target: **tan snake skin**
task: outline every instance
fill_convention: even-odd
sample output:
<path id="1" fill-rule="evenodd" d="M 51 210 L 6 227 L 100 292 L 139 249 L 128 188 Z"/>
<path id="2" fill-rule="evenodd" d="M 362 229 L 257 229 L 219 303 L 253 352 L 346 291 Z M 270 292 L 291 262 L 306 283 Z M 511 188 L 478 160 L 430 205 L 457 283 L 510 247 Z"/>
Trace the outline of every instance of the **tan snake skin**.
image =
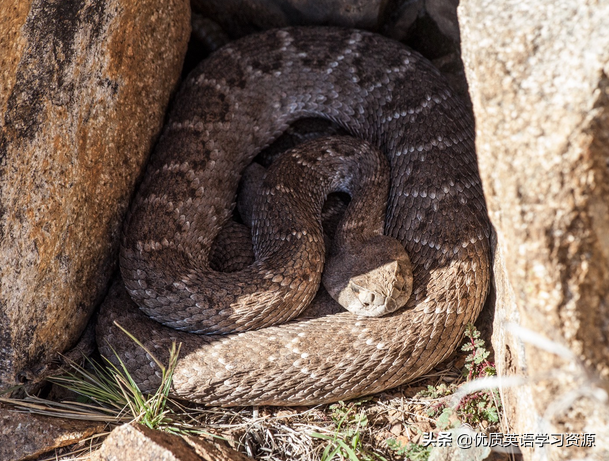
<path id="1" fill-rule="evenodd" d="M 391 182 L 384 234 L 397 238 L 405 247 L 413 264 L 414 288 L 406 307 L 381 318 L 363 318 L 346 312 L 226 335 L 196 335 L 166 327 L 146 317 L 133 303 L 120 283 L 114 285 L 101 310 L 97 330 L 98 343 L 104 356 L 113 357 L 109 344 L 119 354 L 142 389 L 148 392 L 158 386 L 160 373 L 153 361 L 112 323 L 116 321 L 141 340 L 156 357 L 165 360 L 171 340 L 182 342 L 182 353 L 174 378 L 174 395 L 211 405 L 303 405 L 347 399 L 384 390 L 418 377 L 451 354 L 460 339 L 466 323 L 474 321 L 483 306 L 489 286 L 489 225 L 477 169 L 472 117 L 429 61 L 399 43 L 372 33 L 332 28 L 289 28 L 247 37 L 220 49 L 195 70 L 181 87 L 127 221 L 121 254 L 121 270 L 130 295 L 154 318 L 170 326 L 191 331 L 231 332 L 245 330 L 253 317 L 232 326 L 233 304 L 256 297 L 256 292 L 234 278 L 234 274 L 211 271 L 208 259 L 210 248 L 223 223 L 231 216 L 240 174 L 258 152 L 274 140 L 296 119 L 313 116 L 330 119 L 355 136 L 369 141 L 388 156 Z M 286 316 L 279 307 L 288 296 L 301 303 L 302 293 L 288 290 L 260 307 L 271 325 Z M 249 269 L 272 292 L 281 285 L 280 266 Z M 301 278 L 294 276 L 282 285 L 299 289 Z M 320 261 L 310 260 L 291 265 L 306 269 Z"/>

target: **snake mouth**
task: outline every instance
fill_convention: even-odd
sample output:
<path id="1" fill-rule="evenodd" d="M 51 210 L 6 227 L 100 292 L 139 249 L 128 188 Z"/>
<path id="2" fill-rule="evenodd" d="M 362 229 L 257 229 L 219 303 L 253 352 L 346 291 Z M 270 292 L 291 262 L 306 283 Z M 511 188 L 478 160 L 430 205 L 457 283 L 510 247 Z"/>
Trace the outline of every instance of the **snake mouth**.
<path id="1" fill-rule="evenodd" d="M 351 299 L 349 305 L 345 308 L 354 314 L 369 317 L 378 317 L 392 313 L 405 305 L 410 296 L 410 292 L 400 287 L 394 286 L 389 295 L 366 289 L 351 281 L 348 287 L 355 295 Z"/>
<path id="2" fill-rule="evenodd" d="M 377 317 L 385 314 L 391 312 L 390 308 L 394 303 L 392 299 L 387 297 L 381 293 L 370 290 L 363 287 L 352 281 L 351 280 L 348 287 L 356 296 L 352 298 L 350 304 L 349 302 L 348 310 L 358 315 L 373 317 Z"/>

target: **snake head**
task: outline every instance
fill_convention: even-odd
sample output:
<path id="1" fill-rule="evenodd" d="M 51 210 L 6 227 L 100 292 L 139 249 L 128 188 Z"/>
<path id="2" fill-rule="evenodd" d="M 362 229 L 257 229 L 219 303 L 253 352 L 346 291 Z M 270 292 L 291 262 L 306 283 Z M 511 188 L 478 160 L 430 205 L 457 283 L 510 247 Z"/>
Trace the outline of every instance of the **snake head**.
<path id="1" fill-rule="evenodd" d="M 405 305 L 412 293 L 413 279 L 411 262 L 404 248 L 396 239 L 386 236 L 376 236 L 362 244 L 360 248 L 354 248 L 330 257 L 326 263 L 322 280 L 326 289 L 333 298 L 346 309 L 357 315 L 372 317 L 377 317 L 391 313 Z"/>

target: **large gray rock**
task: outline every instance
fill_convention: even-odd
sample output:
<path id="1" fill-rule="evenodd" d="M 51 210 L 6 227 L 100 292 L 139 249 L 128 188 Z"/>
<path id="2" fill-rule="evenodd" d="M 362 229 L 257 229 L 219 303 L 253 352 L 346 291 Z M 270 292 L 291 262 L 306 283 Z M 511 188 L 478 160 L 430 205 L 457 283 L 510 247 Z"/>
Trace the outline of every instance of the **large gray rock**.
<path id="1" fill-rule="evenodd" d="M 498 235 L 495 257 L 497 308 L 493 343 L 500 374 L 525 376 L 526 384 L 501 390 L 513 433 L 595 433 L 595 448 L 523 448 L 525 459 L 582 459 L 609 459 L 609 417 L 607 392 L 609 384 L 609 1 L 563 0 L 548 2 L 524 2 L 517 0 L 462 0 L 459 9 L 463 57 L 476 119 L 479 165 L 491 218 Z"/>
<path id="2" fill-rule="evenodd" d="M 134 185 L 162 123 L 164 111 L 178 78 L 189 34 L 189 5 L 187 0 L 146 0 L 136 3 L 123 0 L 63 0 L 3 1 L 0 25 L 0 387 L 35 378 L 44 371 L 46 363 L 74 344 L 103 293 L 116 260 L 117 236 Z"/>

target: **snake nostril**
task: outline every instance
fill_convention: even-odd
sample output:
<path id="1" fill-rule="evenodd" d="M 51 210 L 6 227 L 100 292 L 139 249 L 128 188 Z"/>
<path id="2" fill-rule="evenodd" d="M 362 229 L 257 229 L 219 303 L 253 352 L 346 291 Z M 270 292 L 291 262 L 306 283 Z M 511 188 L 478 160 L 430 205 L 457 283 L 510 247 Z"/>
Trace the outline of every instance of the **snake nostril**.
<path id="1" fill-rule="evenodd" d="M 358 294 L 358 297 L 360 301 L 364 305 L 369 305 L 373 303 L 375 298 L 374 294 L 368 291 L 363 291 Z"/>
<path id="2" fill-rule="evenodd" d="M 23 371 L 20 371 L 16 376 L 17 380 L 20 384 L 24 384 L 28 382 L 29 380 L 27 376 L 27 373 Z"/>

